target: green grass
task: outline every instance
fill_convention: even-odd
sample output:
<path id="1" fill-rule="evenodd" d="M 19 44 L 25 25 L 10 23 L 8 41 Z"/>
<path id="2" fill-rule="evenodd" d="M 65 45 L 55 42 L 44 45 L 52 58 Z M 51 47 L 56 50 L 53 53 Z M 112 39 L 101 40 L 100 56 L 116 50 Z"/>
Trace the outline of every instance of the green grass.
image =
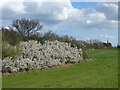
<path id="1" fill-rule="evenodd" d="M 15 76 L 14 75 L 6 76 L 3 77 L 3 88 L 117 88 L 118 86 L 118 51 L 114 49 L 102 49 L 100 50 L 88 51 L 88 55 L 92 58 L 92 60 L 85 62 L 80 63 L 82 64 L 74 64 L 70 66 L 66 67 L 58 68 L 54 69 L 50 69 L 32 72 L 25 73 L 21 75 L 22 74 L 19 74 Z"/>

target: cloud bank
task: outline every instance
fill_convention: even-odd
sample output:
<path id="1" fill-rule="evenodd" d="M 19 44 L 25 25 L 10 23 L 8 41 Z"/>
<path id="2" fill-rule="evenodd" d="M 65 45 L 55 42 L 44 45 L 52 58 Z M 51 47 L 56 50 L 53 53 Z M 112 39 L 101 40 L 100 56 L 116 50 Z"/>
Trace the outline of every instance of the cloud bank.
<path id="1" fill-rule="evenodd" d="M 69 1 L 71 0 L 66 0 L 66 2 L 36 2 L 38 1 L 30 2 L 26 2 L 22 0 L 19 1 L 21 2 L 8 2 L 10 1 L 0 3 L 0 10 L 2 10 L 2 16 L 1 20 L 11 20 L 20 18 L 24 18 L 37 19 L 43 24 L 47 27 L 50 25 L 52 29 L 53 28 L 56 29 L 61 26 L 68 27 L 76 28 L 84 30 L 112 30 L 117 29 L 117 21 L 118 11 L 118 7 L 117 3 L 99 3 L 95 6 L 97 7 L 81 9 L 75 8 L 73 7 L 71 2 Z"/>

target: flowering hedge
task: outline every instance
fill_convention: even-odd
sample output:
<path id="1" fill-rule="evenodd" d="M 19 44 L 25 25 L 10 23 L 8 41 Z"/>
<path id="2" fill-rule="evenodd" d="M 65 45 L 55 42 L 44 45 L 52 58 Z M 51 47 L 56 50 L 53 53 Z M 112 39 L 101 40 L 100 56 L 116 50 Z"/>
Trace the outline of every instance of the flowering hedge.
<path id="1" fill-rule="evenodd" d="M 70 43 L 60 42 L 56 40 L 57 41 L 45 41 L 44 45 L 43 43 L 42 45 L 40 42 L 32 40 L 31 40 L 27 42 L 20 42 L 20 46 L 23 48 L 21 48 L 22 52 L 20 57 L 15 60 L 11 60 L 9 59 L 11 58 L 7 57 L 2 60 L 2 72 L 5 73 L 7 72 L 10 73 L 23 71 L 27 71 L 33 69 L 40 69 L 47 68 L 63 64 L 68 63 L 72 63 L 81 62 L 79 61 L 83 60 L 83 56 L 82 49 L 77 49 L 77 47 L 72 48 Z"/>

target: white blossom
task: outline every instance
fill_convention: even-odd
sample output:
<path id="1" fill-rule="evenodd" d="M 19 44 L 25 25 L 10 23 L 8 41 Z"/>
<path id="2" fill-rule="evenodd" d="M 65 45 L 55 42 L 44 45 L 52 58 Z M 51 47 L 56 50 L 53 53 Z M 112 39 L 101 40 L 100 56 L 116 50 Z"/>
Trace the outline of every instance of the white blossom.
<path id="1" fill-rule="evenodd" d="M 2 61 L 2 72 L 5 73 L 7 72 L 10 73 L 22 71 L 26 71 L 32 69 L 41 69 L 55 66 L 67 63 L 70 63 L 81 62 L 79 61 L 83 60 L 82 49 L 77 49 L 77 47 L 73 48 L 69 42 L 69 44 L 64 42 L 60 42 L 56 40 L 57 41 L 45 41 L 45 43 L 43 45 L 39 42 L 32 40 L 31 40 L 27 42 L 20 42 L 20 46 L 22 47 L 22 55 L 16 60 L 10 60 L 10 57 L 4 58 Z"/>

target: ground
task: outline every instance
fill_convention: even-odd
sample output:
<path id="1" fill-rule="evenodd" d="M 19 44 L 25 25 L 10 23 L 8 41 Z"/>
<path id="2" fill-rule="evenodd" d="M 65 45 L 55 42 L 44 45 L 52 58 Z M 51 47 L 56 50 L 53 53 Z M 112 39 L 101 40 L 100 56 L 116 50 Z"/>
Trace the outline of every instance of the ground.
<path id="1" fill-rule="evenodd" d="M 99 49 L 97 50 L 92 50 L 87 51 L 88 55 L 90 59 L 79 64 L 75 64 L 66 66 L 59 68 L 40 70 L 35 71 L 33 72 L 29 72 L 21 74 L 7 76 L 3 76 L 3 88 L 117 88 L 118 86 L 118 50 L 114 49 Z"/>

